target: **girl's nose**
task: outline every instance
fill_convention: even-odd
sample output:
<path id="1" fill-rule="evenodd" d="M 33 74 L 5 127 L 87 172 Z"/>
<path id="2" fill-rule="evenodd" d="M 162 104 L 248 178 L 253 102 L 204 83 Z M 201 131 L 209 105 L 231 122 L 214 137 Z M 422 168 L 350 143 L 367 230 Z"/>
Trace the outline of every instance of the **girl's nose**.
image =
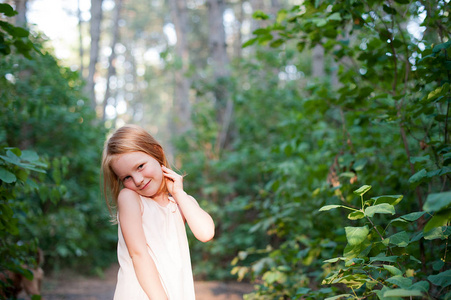
<path id="1" fill-rule="evenodd" d="M 133 176 L 133 179 L 136 187 L 137 185 L 137 187 L 141 186 L 141 185 L 143 181 L 143 177 L 141 175 L 137 174 L 138 175 Z"/>

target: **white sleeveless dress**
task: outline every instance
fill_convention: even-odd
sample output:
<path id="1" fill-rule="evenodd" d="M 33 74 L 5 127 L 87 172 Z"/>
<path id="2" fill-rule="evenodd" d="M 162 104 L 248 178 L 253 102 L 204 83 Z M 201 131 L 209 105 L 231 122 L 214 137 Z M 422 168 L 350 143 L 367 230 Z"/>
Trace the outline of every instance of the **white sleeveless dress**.
<path id="1" fill-rule="evenodd" d="M 180 210 L 175 202 L 171 202 L 165 207 L 161 206 L 152 199 L 141 197 L 143 208 L 142 218 L 144 233 L 146 238 L 148 251 L 156 266 L 160 276 L 161 281 L 169 300 L 195 300 L 195 295 L 188 243 L 185 226 Z M 138 281 L 135 273 L 132 260 L 128 252 L 119 223 L 118 230 L 118 247 L 117 251 L 120 268 L 118 274 L 118 279 L 114 296 L 114 300 L 148 300 L 148 298 Z"/>

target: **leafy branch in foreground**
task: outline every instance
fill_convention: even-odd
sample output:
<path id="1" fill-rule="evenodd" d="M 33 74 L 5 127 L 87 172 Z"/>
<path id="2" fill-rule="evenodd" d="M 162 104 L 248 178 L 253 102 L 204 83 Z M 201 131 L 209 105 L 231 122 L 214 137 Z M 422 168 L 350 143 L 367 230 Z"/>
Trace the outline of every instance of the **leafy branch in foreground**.
<path id="1" fill-rule="evenodd" d="M 451 229 L 450 222 L 451 192 L 446 192 L 429 195 L 423 207 L 423 211 L 413 212 L 390 220 L 386 226 L 376 225 L 375 216 L 381 214 L 394 216 L 395 212 L 395 206 L 403 200 L 403 195 L 390 195 L 373 197 L 365 201 L 363 195 L 372 188 L 368 185 L 364 185 L 353 192 L 361 198 L 361 208 L 357 209 L 343 205 L 328 205 L 321 207 L 319 211 L 327 211 L 337 208 L 345 208 L 353 211 L 346 216 L 350 221 L 367 220 L 363 226 L 353 226 L 345 227 L 347 244 L 342 256 L 326 260 L 326 264 L 336 263 L 340 266 L 323 280 L 323 284 L 344 284 L 351 292 L 334 296 L 326 299 L 358 299 L 376 296 L 380 299 L 400 299 L 400 297 L 421 297 L 425 299 L 450 299 L 451 270 L 447 270 L 447 247 Z M 431 265 L 436 274 L 427 276 L 421 272 L 421 262 L 412 254 L 413 245 L 422 239 L 435 243 L 438 251 L 444 250 L 440 259 Z M 427 223 L 422 231 L 408 230 L 409 225 L 423 218 L 427 218 Z"/>

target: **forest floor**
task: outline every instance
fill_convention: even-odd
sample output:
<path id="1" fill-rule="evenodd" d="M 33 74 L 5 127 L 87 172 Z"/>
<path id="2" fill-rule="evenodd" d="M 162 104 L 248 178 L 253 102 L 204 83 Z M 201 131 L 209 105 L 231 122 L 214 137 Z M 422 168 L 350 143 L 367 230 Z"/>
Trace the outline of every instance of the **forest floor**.
<path id="1" fill-rule="evenodd" d="M 42 287 L 42 300 L 112 300 L 116 283 L 118 265 L 114 265 L 104 272 L 104 278 L 94 277 L 84 277 L 79 275 L 62 273 L 55 277 L 51 276 L 45 278 Z M 203 281 L 195 281 L 196 300 L 236 300 L 243 299 L 243 295 L 252 291 L 252 284 L 233 282 Z M 19 298 L 26 299 L 28 298 L 22 293 Z"/>

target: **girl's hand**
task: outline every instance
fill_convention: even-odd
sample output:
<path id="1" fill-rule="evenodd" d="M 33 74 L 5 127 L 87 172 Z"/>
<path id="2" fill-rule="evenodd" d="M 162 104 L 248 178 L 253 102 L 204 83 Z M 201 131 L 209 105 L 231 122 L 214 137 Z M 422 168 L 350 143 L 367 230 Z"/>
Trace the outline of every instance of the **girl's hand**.
<path id="1" fill-rule="evenodd" d="M 176 193 L 184 192 L 183 187 L 183 177 L 172 170 L 164 166 L 162 166 L 163 175 L 164 175 L 166 182 L 167 187 L 170 194 L 175 197 Z"/>

